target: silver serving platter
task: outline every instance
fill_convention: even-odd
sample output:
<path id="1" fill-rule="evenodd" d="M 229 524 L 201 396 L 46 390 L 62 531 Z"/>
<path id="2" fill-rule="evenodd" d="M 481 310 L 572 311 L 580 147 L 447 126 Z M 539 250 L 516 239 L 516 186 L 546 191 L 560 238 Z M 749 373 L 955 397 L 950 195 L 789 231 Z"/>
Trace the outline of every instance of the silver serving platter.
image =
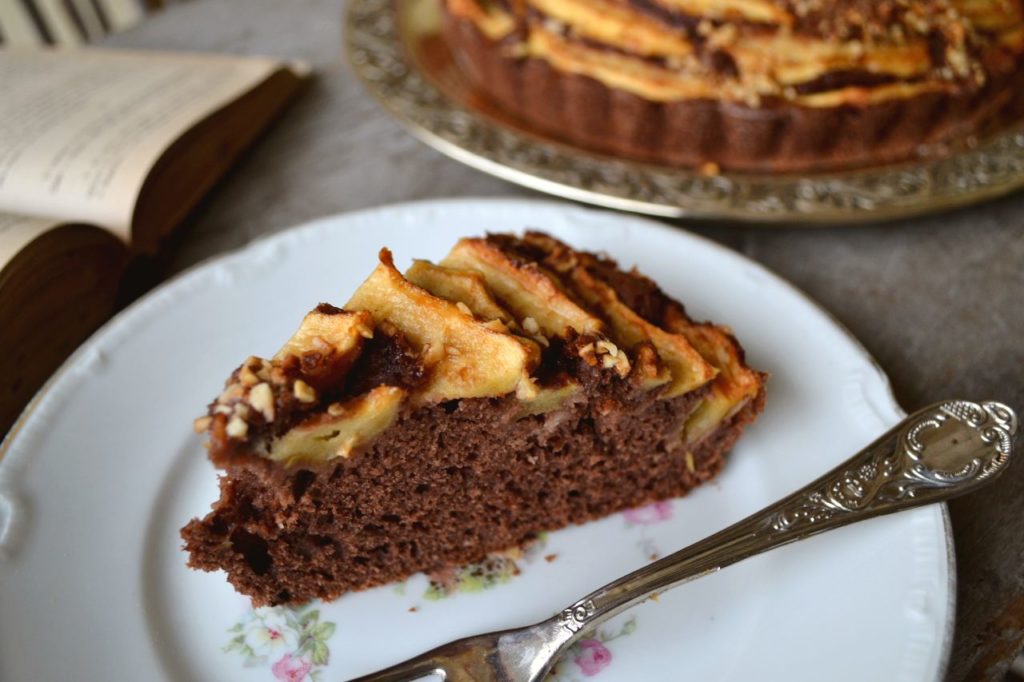
<path id="1" fill-rule="evenodd" d="M 453 158 L 479 170 L 533 189 L 595 205 L 665 217 L 698 217 L 806 225 L 883 220 L 959 207 L 1004 194 L 1024 185 L 1024 124 L 944 157 L 853 171 L 810 174 L 704 174 L 690 169 L 661 166 L 602 155 L 547 138 L 508 118 L 470 85 L 454 63 L 439 34 L 439 0 L 351 0 L 348 13 L 345 48 L 354 71 L 380 103 L 422 141 Z"/>

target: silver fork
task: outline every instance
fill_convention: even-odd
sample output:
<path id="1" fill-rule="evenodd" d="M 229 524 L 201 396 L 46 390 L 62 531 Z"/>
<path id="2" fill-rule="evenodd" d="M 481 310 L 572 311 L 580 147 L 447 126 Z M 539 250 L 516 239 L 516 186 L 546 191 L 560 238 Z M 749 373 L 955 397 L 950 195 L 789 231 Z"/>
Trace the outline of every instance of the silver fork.
<path id="1" fill-rule="evenodd" d="M 889 513 L 943 501 L 973 491 L 990 481 L 1007 468 L 1018 418 L 1008 406 L 995 402 L 949 401 L 935 404 L 913 414 L 841 465 L 791 495 L 713 535 L 603 586 L 550 618 L 535 625 L 474 636 L 448 643 L 407 661 L 352 682 L 395 682 L 433 675 L 452 681 L 536 682 L 543 679 L 561 654 L 592 628 L 652 596 L 760 553 L 848 524 Z"/>

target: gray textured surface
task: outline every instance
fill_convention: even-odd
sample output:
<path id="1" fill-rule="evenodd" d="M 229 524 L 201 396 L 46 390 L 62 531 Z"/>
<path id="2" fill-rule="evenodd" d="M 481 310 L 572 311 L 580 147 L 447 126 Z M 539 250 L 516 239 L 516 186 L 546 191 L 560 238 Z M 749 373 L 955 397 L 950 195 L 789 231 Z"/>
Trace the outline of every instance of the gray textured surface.
<path id="1" fill-rule="evenodd" d="M 881 225 L 809 230 L 686 223 L 681 226 L 714 238 L 766 264 L 816 298 L 863 341 L 892 378 L 900 402 L 909 410 L 946 397 L 995 398 L 1024 409 L 1024 194 L 954 213 Z M 347 70 L 341 54 L 342 0 L 210 0 L 176 6 L 129 33 L 108 40 L 110 45 L 265 54 L 311 61 L 319 76 L 279 123 L 199 209 L 159 263 L 164 278 L 203 259 L 312 218 L 370 206 L 429 197 L 533 194 L 463 167 L 414 140 L 374 104 Z M 1024 635 L 1024 462 L 1017 462 L 994 488 L 952 504 L 959 570 L 957 632 L 949 680 L 1000 679 Z"/>

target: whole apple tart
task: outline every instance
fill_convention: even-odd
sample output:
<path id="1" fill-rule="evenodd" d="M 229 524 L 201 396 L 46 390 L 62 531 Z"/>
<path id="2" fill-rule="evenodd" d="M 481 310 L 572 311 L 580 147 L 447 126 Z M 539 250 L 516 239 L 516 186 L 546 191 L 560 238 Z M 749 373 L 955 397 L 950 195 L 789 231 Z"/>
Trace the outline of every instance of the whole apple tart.
<path id="1" fill-rule="evenodd" d="M 534 129 L 563 141 L 602 152 L 673 165 L 753 171 L 804 171 L 862 167 L 940 154 L 1020 118 L 1024 112 L 1024 18 L 1021 0 L 443 0 L 443 36 L 455 59 L 475 87 L 507 113 Z"/>

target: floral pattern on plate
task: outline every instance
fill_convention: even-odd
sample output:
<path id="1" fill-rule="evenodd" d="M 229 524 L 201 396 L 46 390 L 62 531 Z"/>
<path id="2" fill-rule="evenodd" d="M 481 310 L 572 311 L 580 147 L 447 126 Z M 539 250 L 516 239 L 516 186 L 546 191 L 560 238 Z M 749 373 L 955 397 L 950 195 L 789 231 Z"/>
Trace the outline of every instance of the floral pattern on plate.
<path id="1" fill-rule="evenodd" d="M 652 525 L 666 521 L 671 520 L 673 516 L 673 503 L 669 500 L 663 500 L 645 506 L 624 511 L 623 515 L 627 523 L 627 527 Z"/>
<path id="2" fill-rule="evenodd" d="M 332 622 L 321 622 L 319 610 L 309 604 L 301 607 L 266 607 L 250 610 L 228 632 L 234 636 L 224 648 L 225 653 L 241 653 L 246 667 L 265 666 L 269 664 L 273 679 L 283 682 L 321 681 L 321 669 L 329 663 L 330 652 L 327 643 L 336 630 Z M 555 665 L 548 677 L 549 682 L 577 682 L 581 677 L 593 677 L 611 665 L 614 659 L 611 641 L 634 634 L 637 627 L 635 615 L 618 627 L 603 627 L 587 634 L 570 648 Z"/>
<path id="3" fill-rule="evenodd" d="M 321 669 L 328 664 L 330 655 L 328 641 L 335 632 L 335 623 L 320 620 L 320 611 L 312 603 L 299 607 L 263 607 L 247 611 L 239 621 L 227 631 L 233 637 L 224 648 L 225 653 L 239 653 L 247 667 L 270 665 L 274 679 L 288 682 L 319 681 Z M 524 547 L 490 554 L 483 561 L 428 575 L 430 583 L 422 598 L 435 601 L 463 593 L 479 592 L 505 583 L 521 573 L 520 564 L 533 562 L 546 545 L 546 534 L 542 534 Z M 594 659 L 589 669 L 602 665 L 601 651 L 579 653 Z M 394 584 L 394 593 L 399 596 L 406 596 L 406 582 Z"/>
<path id="4" fill-rule="evenodd" d="M 542 533 L 534 540 L 523 547 L 489 554 L 484 560 L 455 569 L 447 569 L 429 574 L 430 585 L 424 594 L 424 599 L 434 601 L 454 596 L 460 593 L 470 593 L 483 591 L 505 583 L 521 573 L 520 565 L 533 563 L 547 544 L 546 534 Z"/>
<path id="5" fill-rule="evenodd" d="M 590 677 L 597 675 L 610 665 L 614 659 L 612 648 L 608 645 L 616 639 L 632 635 L 636 630 L 637 625 L 635 616 L 630 618 L 617 628 L 603 627 L 585 635 L 566 652 L 551 671 L 548 678 L 549 682 L 572 682 L 579 679 L 579 675 Z"/>
<path id="6" fill-rule="evenodd" d="M 640 535 L 636 545 L 646 559 L 650 561 L 654 561 L 661 557 L 662 553 L 652 538 L 647 535 L 647 527 L 668 521 L 673 518 L 673 502 L 669 500 L 664 500 L 641 507 L 627 510 L 622 513 L 628 529 L 639 529 Z"/>
<path id="7" fill-rule="evenodd" d="M 313 603 L 299 607 L 263 607 L 250 610 L 228 632 L 233 636 L 224 649 L 225 653 L 238 653 L 243 657 L 245 666 L 264 666 L 269 664 L 274 679 L 284 682 L 320 681 L 320 669 L 329 663 L 330 651 L 327 643 L 335 631 L 334 623 L 320 620 L 320 612 Z"/>

